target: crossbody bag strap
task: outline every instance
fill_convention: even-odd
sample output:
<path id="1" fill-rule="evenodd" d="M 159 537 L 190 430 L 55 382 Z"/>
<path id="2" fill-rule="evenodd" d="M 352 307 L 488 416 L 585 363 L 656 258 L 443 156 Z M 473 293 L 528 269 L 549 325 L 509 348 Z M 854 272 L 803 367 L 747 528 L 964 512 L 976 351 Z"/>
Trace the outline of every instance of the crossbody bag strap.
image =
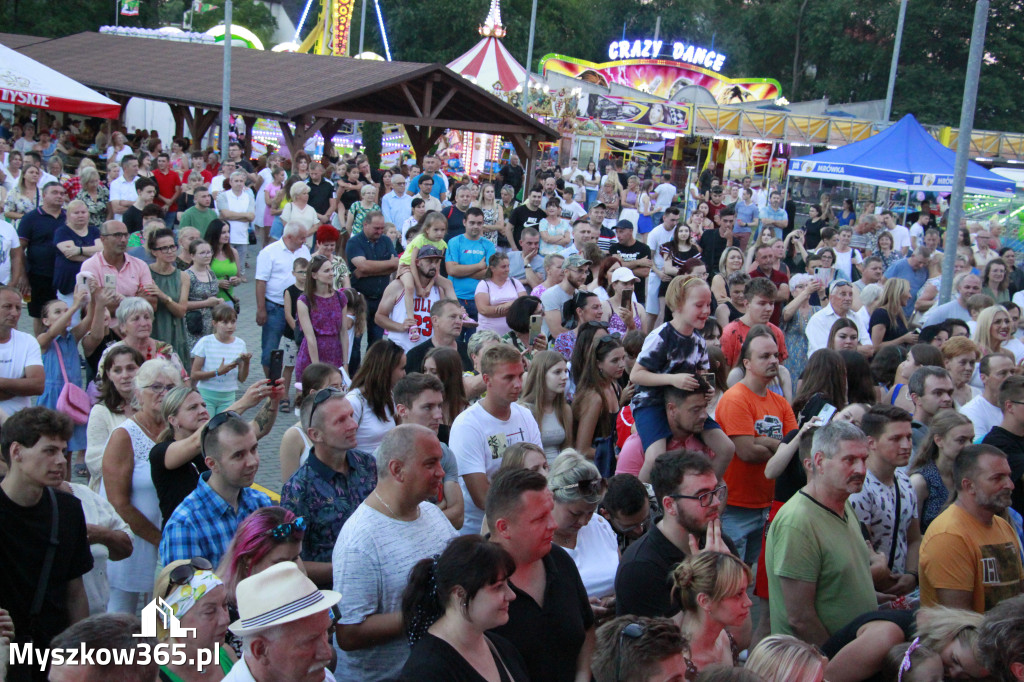
<path id="1" fill-rule="evenodd" d="M 45 594 L 50 580 L 50 576 L 58 547 L 59 543 L 59 518 L 57 497 L 52 487 L 46 487 L 49 496 L 52 510 L 51 517 L 51 527 L 49 540 L 34 598 L 30 610 L 30 615 L 33 619 L 41 613 Z"/>
<path id="2" fill-rule="evenodd" d="M 57 354 L 61 371 L 65 384 L 69 383 L 68 378 L 63 360 L 62 353 L 57 339 L 55 338 L 52 343 L 54 344 Z"/>
<path id="3" fill-rule="evenodd" d="M 899 532 L 901 513 L 901 490 L 898 477 L 894 479 L 895 487 L 895 514 L 892 539 L 889 557 L 888 566 L 892 571 L 899 541 Z"/>
<path id="4" fill-rule="evenodd" d="M 493 642 L 485 635 L 485 639 L 489 647 L 494 658 L 500 663 L 503 670 L 506 675 L 508 680 L 513 681 L 515 679 Z M 501 675 L 502 670 L 499 670 L 499 675 Z"/>

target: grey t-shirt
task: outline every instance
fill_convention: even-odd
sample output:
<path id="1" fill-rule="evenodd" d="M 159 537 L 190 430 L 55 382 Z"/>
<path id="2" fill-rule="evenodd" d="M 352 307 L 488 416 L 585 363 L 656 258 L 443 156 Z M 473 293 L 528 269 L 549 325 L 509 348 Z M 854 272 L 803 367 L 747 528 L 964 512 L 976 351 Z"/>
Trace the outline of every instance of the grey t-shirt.
<path id="1" fill-rule="evenodd" d="M 363 623 L 370 615 L 392 613 L 401 611 L 401 600 L 411 569 L 418 561 L 443 551 L 456 532 L 441 510 L 428 502 L 419 504 L 420 516 L 414 521 L 399 521 L 362 503 L 343 527 L 333 550 L 333 588 L 342 594 L 339 606 L 341 613 L 340 623 L 348 625 Z M 337 679 L 371 682 L 397 678 L 410 653 L 408 641 L 404 634 L 383 644 L 349 652 L 338 649 Z"/>
<path id="2" fill-rule="evenodd" d="M 572 294 L 567 294 L 559 284 L 544 291 L 541 297 L 541 300 L 545 313 L 552 311 L 557 311 L 561 314 L 562 307 L 565 302 L 570 300 Z M 546 320 L 545 320 L 542 326 L 542 331 L 550 340 L 551 336 Z"/>

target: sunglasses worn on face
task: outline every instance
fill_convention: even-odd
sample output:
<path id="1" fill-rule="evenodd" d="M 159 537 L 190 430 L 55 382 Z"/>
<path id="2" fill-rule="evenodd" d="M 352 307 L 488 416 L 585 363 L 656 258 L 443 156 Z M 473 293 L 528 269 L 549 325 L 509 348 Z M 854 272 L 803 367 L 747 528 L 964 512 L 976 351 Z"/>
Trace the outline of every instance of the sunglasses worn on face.
<path id="1" fill-rule="evenodd" d="M 198 570 L 212 571 L 213 567 L 210 561 L 202 557 L 193 557 L 188 564 L 182 564 L 173 569 L 170 574 L 168 587 L 164 595 L 165 599 L 172 592 L 175 587 L 188 584 Z"/>

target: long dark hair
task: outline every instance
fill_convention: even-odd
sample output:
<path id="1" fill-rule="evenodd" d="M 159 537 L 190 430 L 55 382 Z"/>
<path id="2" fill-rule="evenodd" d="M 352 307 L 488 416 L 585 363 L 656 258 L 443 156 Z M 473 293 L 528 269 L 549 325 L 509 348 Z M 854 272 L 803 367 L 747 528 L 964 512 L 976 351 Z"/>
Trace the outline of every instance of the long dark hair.
<path id="1" fill-rule="evenodd" d="M 450 603 L 453 590 L 460 586 L 467 594 L 459 606 L 466 615 L 469 603 L 481 589 L 506 579 L 515 572 L 515 560 L 502 546 L 487 540 L 480 535 L 467 535 L 454 538 L 440 555 L 418 561 L 410 573 L 409 580 L 402 596 L 402 614 L 410 644 L 414 643 L 427 633 L 428 628 L 443 616 Z"/>
<path id="2" fill-rule="evenodd" d="M 808 360 L 806 367 L 802 375 L 802 381 L 796 395 L 793 400 L 793 412 L 798 414 L 812 397 L 819 393 L 824 394 L 827 401 L 838 409 L 844 408 L 847 403 L 847 385 L 846 366 L 840 354 L 836 351 L 828 349 L 819 349 L 812 354 Z"/>
<path id="3" fill-rule="evenodd" d="M 323 255 L 316 255 L 311 260 L 307 270 L 307 276 L 304 293 L 306 298 L 306 302 L 311 313 L 315 309 L 316 301 L 316 282 L 313 275 L 320 270 L 325 263 L 331 263 L 331 259 Z M 332 291 L 334 291 L 333 282 L 332 280 Z M 341 308 L 344 309 L 345 305 L 344 303 Z"/>
<path id="4" fill-rule="evenodd" d="M 570 373 L 574 384 L 578 384 L 586 361 L 585 357 L 599 331 L 607 332 L 605 327 L 598 323 L 589 323 L 583 325 L 576 330 L 576 341 L 570 359 Z"/>
<path id="5" fill-rule="evenodd" d="M 351 388 L 358 388 L 374 414 L 382 421 L 387 421 L 394 412 L 394 403 L 392 395 L 392 375 L 405 353 L 401 347 L 387 339 L 380 339 L 370 346 L 357 373 L 353 378 Z"/>
<path id="6" fill-rule="evenodd" d="M 122 355 L 131 355 L 138 368 L 146 360 L 140 352 L 124 344 L 120 344 L 109 350 L 104 358 L 100 374 L 103 378 L 99 383 L 99 402 L 104 405 L 113 413 L 122 415 L 127 402 L 116 389 L 109 377 L 109 371 L 115 360 Z"/>
<path id="7" fill-rule="evenodd" d="M 878 401 L 869 365 L 865 357 L 856 351 L 845 350 L 839 352 L 846 366 L 847 386 L 847 404 L 854 403 L 865 403 L 871 406 Z"/>
<path id="8" fill-rule="evenodd" d="M 444 347 L 436 347 L 427 352 L 424 358 L 424 363 L 429 359 L 433 359 L 437 370 L 437 376 L 444 386 L 445 423 L 450 424 L 464 410 L 469 406 L 462 379 L 463 370 L 461 357 L 455 349 Z"/>
<path id="9" fill-rule="evenodd" d="M 220 245 L 220 239 L 224 230 L 230 229 L 228 224 L 219 219 L 215 219 L 207 226 L 205 239 L 212 249 L 214 259 L 223 250 L 223 254 L 225 258 L 233 263 L 236 262 L 233 248 L 230 244 L 224 245 Z"/>

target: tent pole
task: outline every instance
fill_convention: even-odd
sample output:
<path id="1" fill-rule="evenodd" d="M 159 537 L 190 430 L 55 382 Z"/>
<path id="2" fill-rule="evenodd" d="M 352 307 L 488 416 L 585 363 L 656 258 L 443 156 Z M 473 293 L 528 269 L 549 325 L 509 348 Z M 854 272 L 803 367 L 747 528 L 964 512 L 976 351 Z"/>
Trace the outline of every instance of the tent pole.
<path id="1" fill-rule="evenodd" d="M 690 216 L 689 205 L 690 207 L 689 186 L 692 181 L 689 177 L 687 177 L 685 190 L 684 215 L 683 221 L 688 221 Z M 702 137 L 698 137 L 698 144 L 696 152 L 696 160 L 693 173 L 697 173 L 700 168 L 700 153 L 702 141 Z"/>

